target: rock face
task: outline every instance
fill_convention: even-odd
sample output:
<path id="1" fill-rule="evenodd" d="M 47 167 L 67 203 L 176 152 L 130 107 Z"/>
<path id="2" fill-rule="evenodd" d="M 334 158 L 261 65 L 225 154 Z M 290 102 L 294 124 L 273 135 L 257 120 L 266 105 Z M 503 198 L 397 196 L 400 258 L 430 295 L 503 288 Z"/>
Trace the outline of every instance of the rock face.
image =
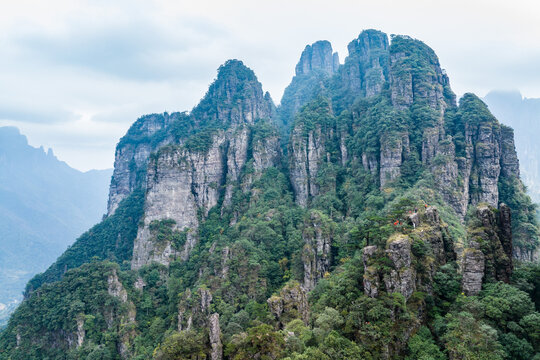
<path id="1" fill-rule="evenodd" d="M 314 130 L 305 135 L 306 130 L 303 124 L 298 124 L 294 129 L 291 138 L 291 150 L 290 173 L 291 182 L 294 189 L 297 203 L 303 207 L 307 206 L 308 202 L 310 198 L 319 194 L 319 187 L 317 183 L 317 176 L 318 170 L 325 158 L 326 154 L 324 142 L 327 134 L 323 135 L 322 128 L 319 126 Z"/>
<path id="2" fill-rule="evenodd" d="M 77 347 L 81 347 L 83 345 L 85 337 L 84 320 L 84 318 L 83 317 L 79 317 L 77 320 L 77 326 L 76 341 L 76 345 Z"/>
<path id="3" fill-rule="evenodd" d="M 289 283 L 281 289 L 280 293 L 269 298 L 267 301 L 270 311 L 276 318 L 279 321 L 280 327 L 285 326 L 291 319 L 300 318 L 307 324 L 309 321 L 309 307 L 307 295 L 307 291 L 297 282 L 289 282 Z"/>
<path id="4" fill-rule="evenodd" d="M 215 360 L 221 360 L 223 357 L 223 346 L 221 340 L 221 331 L 219 317 L 219 313 L 212 313 L 210 308 L 213 298 L 209 289 L 202 287 L 193 292 L 188 288 L 180 297 L 180 301 L 178 305 L 178 331 L 188 331 L 195 327 L 208 329 L 208 339 L 210 347 L 210 359 Z"/>
<path id="5" fill-rule="evenodd" d="M 402 294 L 407 300 L 416 289 L 415 283 L 416 279 L 416 271 L 413 270 L 411 266 L 412 260 L 411 243 L 411 239 L 406 236 L 400 236 L 389 241 L 386 252 L 393 265 L 393 269 L 383 278 L 388 292 L 391 293 L 397 292 Z"/>
<path id="6" fill-rule="evenodd" d="M 339 58 L 337 53 L 333 53 L 331 44 L 327 41 L 318 41 L 311 45 L 307 45 L 302 54 L 299 62 L 296 66 L 296 75 L 306 75 L 314 71 L 321 71 L 330 74 L 337 72 L 339 65 Z"/>
<path id="7" fill-rule="evenodd" d="M 516 150 L 514 139 L 514 133 L 513 129 L 505 125 L 501 125 L 501 138 L 499 142 L 501 146 L 501 157 L 500 161 L 501 167 L 501 174 L 502 176 L 519 178 L 520 174 L 519 167 L 519 162 Z"/>
<path id="8" fill-rule="evenodd" d="M 463 254 L 462 271 L 462 286 L 463 292 L 467 295 L 475 295 L 480 292 L 484 275 L 485 258 L 483 253 L 479 250 L 473 249 L 466 249 Z"/>
<path id="9" fill-rule="evenodd" d="M 296 76 L 292 80 L 290 85 L 285 89 L 278 112 L 281 124 L 281 132 L 288 134 L 290 125 L 294 122 L 294 117 L 303 106 L 315 98 L 319 93 L 324 92 L 327 86 L 326 82 L 335 74 L 337 73 L 340 67 L 338 53 L 332 53 L 332 45 L 327 41 L 319 41 L 311 45 L 306 46 L 295 69 Z"/>
<path id="10" fill-rule="evenodd" d="M 437 269 L 448 261 L 455 258 L 452 243 L 448 235 L 447 226 L 441 221 L 437 208 L 430 206 L 417 212 L 409 214 L 408 219 L 413 228 L 408 234 L 397 232 L 387 240 L 385 249 L 380 249 L 376 246 L 366 246 L 363 250 L 363 261 L 364 267 L 363 284 L 365 295 L 377 298 L 382 290 L 388 293 L 400 293 L 405 299 L 409 299 L 416 290 L 432 294 L 432 278 Z M 417 247 L 426 249 L 424 253 L 413 252 L 413 241 L 417 243 Z M 424 270 L 419 272 L 416 263 L 422 263 Z"/>
<path id="11" fill-rule="evenodd" d="M 222 145 L 224 141 L 223 135 L 213 138 L 213 145 L 207 154 L 195 153 L 179 149 L 172 148 L 160 152 L 155 160 L 149 166 L 147 191 L 145 205 L 144 225 L 140 228 L 135 242 L 132 263 L 132 268 L 136 269 L 153 261 L 166 265 L 171 261 L 171 257 L 179 255 L 185 260 L 196 242 L 196 230 L 199 224 L 198 213 L 208 214 L 209 209 L 217 204 L 219 186 L 223 177 L 224 168 L 222 162 Z M 182 249 L 175 249 L 170 241 L 158 241 L 157 234 L 153 233 L 151 228 L 153 223 L 167 219 L 174 220 L 173 231 L 187 231 L 185 244 Z"/>
<path id="12" fill-rule="evenodd" d="M 422 162 L 428 165 L 434 177 L 435 184 L 446 202 L 450 204 L 459 216 L 464 219 L 468 206 L 486 203 L 496 208 L 499 203 L 499 194 L 498 187 L 501 177 L 518 179 L 519 175 L 519 165 L 513 141 L 513 137 L 511 129 L 501 126 L 493 116 L 487 111 L 487 107 L 475 96 L 471 94 L 466 94 L 460 103 L 461 119 L 463 124 L 464 142 L 458 150 L 452 136 L 444 134 L 442 130 L 437 128 L 427 129 L 424 133 L 424 139 L 422 147 Z"/>
<path id="13" fill-rule="evenodd" d="M 376 258 L 378 248 L 375 246 L 366 246 L 363 250 L 363 260 L 364 270 L 363 283 L 364 291 L 366 295 L 373 298 L 378 296 L 379 292 L 380 282 L 380 277 L 374 262 Z"/>
<path id="14" fill-rule="evenodd" d="M 310 219 L 306 224 L 302 236 L 305 243 L 302 258 L 304 266 L 304 281 L 303 286 L 307 291 L 311 291 L 315 286 L 319 279 L 323 278 L 325 274 L 330 269 L 331 257 L 332 232 L 332 228 L 330 224 L 322 219 L 323 215 L 319 212 L 313 211 L 310 215 Z"/>
<path id="15" fill-rule="evenodd" d="M 485 205 L 481 205 L 477 207 L 475 217 L 469 225 L 468 232 L 468 246 L 464 251 L 461 258 L 463 277 L 462 283 L 463 291 L 468 295 L 475 295 L 481 290 L 482 282 L 486 280 L 491 280 L 509 282 L 513 270 L 512 257 L 512 243 L 511 220 L 510 209 L 505 204 L 501 204 L 498 218 L 496 215 L 495 209 Z"/>
<path id="16" fill-rule="evenodd" d="M 210 356 L 211 360 L 221 360 L 223 356 L 223 347 L 221 341 L 221 333 L 219 321 L 219 314 L 213 313 L 209 319 L 209 339 L 211 348 L 211 352 Z"/>
<path id="17" fill-rule="evenodd" d="M 401 173 L 401 166 L 404 159 L 406 158 L 409 151 L 409 141 L 408 134 L 404 134 L 390 135 L 389 134 L 381 138 L 380 142 L 381 146 L 380 159 L 380 185 L 383 189 L 387 183 L 392 181 L 399 177 Z"/>
<path id="18" fill-rule="evenodd" d="M 392 39 L 392 46 L 390 49 L 390 72 L 391 94 L 392 101 L 395 107 L 402 109 L 411 106 L 416 99 L 426 102 L 428 106 L 434 109 L 440 108 L 445 102 L 443 91 L 444 86 L 448 85 L 448 78 L 445 73 L 441 70 L 438 58 L 432 49 L 420 41 L 414 40 L 407 36 L 397 36 Z M 422 62 L 424 66 L 430 69 L 430 74 L 428 77 L 425 72 L 418 72 L 408 63 L 413 59 Z"/>
<path id="19" fill-rule="evenodd" d="M 220 124 L 225 130 L 211 131 L 191 142 L 189 138 L 181 145 L 163 147 L 149 162 L 147 176 L 144 221 L 138 232 L 133 251 L 132 268 L 137 269 L 152 262 L 167 265 L 176 258 L 186 260 L 197 241 L 197 231 L 200 221 L 206 218 L 210 209 L 217 205 L 222 195 L 224 208 L 230 204 L 234 185 L 239 182 L 247 162 L 252 158 L 254 171 L 246 181 L 247 189 L 254 176 L 260 176 L 263 170 L 278 163 L 279 159 L 279 147 L 277 133 L 271 131 L 267 137 L 258 136 L 259 120 L 268 119 L 273 115 L 273 105 L 269 99 L 263 95 L 261 86 L 251 71 L 238 61 L 230 61 L 221 67 L 216 81 L 211 86 L 206 96 L 192 112 L 193 121 L 200 124 Z M 159 228 L 167 221 L 173 234 L 183 239 L 183 243 L 159 236 Z"/>
<path id="20" fill-rule="evenodd" d="M 108 216 L 113 214 L 121 201 L 138 188 L 144 188 L 146 177 L 146 170 L 150 154 L 155 151 L 164 144 L 171 140 L 165 137 L 160 141 L 152 142 L 153 136 L 162 131 L 183 114 L 178 113 L 170 114 L 165 113 L 163 114 L 155 114 L 142 117 L 133 124 L 124 138 L 122 138 L 117 147 L 115 156 L 114 171 L 109 192 L 108 209 Z"/>
<path id="21" fill-rule="evenodd" d="M 122 302 L 126 302 L 128 297 L 127 292 L 120 281 L 119 281 L 117 273 L 115 269 L 114 269 L 111 275 L 109 275 L 108 280 L 108 292 L 111 296 L 119 298 Z"/>
<path id="22" fill-rule="evenodd" d="M 116 269 L 113 269 L 107 280 L 108 286 L 108 294 L 119 299 L 123 305 L 125 310 L 121 313 L 117 315 L 120 326 L 125 327 L 127 330 L 122 332 L 117 345 L 118 352 L 124 360 L 132 357 L 132 341 L 136 334 L 135 330 L 136 318 L 136 308 L 133 302 L 129 301 L 127 291 L 119 279 L 117 273 Z M 109 319 L 105 319 L 112 325 L 115 315 L 111 310 L 108 314 Z"/>
<path id="23" fill-rule="evenodd" d="M 389 46 L 387 34 L 374 30 L 365 30 L 360 34 L 358 38 L 349 43 L 348 48 L 349 55 L 345 60 L 340 76 L 343 87 L 349 91 L 362 96 L 369 97 L 379 94 L 381 92 L 383 84 L 388 80 L 389 72 Z"/>

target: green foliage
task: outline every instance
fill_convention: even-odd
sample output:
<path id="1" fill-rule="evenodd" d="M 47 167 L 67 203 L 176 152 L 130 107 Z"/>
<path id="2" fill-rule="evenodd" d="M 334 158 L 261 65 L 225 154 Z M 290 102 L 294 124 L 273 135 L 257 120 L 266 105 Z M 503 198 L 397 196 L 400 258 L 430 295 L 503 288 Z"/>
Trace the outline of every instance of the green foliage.
<path id="1" fill-rule="evenodd" d="M 535 303 L 536 311 L 540 311 L 540 263 L 524 263 L 517 267 L 514 271 L 512 277 L 512 281 L 515 286 L 520 289 L 528 293 L 530 297 Z"/>
<path id="2" fill-rule="evenodd" d="M 12 350 L 13 358 L 59 358 L 63 353 L 62 346 L 66 346 L 67 338 L 56 335 L 57 329 L 61 329 L 67 333 L 75 333 L 77 329 L 77 321 L 83 320 L 87 331 L 86 336 L 87 342 L 102 345 L 87 350 L 89 355 L 97 356 L 97 354 L 116 353 L 114 339 L 117 333 L 121 314 L 126 311 L 118 298 L 111 296 L 108 292 L 108 276 L 114 271 L 119 271 L 118 265 L 108 262 L 93 262 L 68 271 L 59 282 L 51 284 L 44 284 L 30 297 L 23 302 L 13 315 L 8 327 L 2 334 L 0 340 L 3 344 L 4 351 Z M 111 325 L 107 325 L 106 312 L 118 315 Z M 16 346 L 16 333 L 21 335 L 24 341 Z M 57 347 L 49 346 L 56 336 L 59 343 Z M 20 330 L 15 324 L 25 324 L 24 329 Z M 48 336 L 38 337 L 34 335 L 47 332 Z"/>
<path id="3" fill-rule="evenodd" d="M 512 225 L 513 245 L 521 250 L 525 254 L 531 254 L 540 245 L 540 232 L 538 220 L 536 213 L 536 204 L 532 203 L 531 199 L 526 193 L 524 187 L 518 178 L 500 177 L 498 186 L 500 201 L 507 204 L 510 207 L 512 215 Z"/>
<path id="4" fill-rule="evenodd" d="M 237 360 L 250 359 L 258 357 L 262 360 L 269 360 L 278 358 L 281 356 L 285 342 L 283 335 L 279 332 L 275 331 L 270 325 L 264 324 L 250 328 L 247 333 L 241 334 L 235 337 L 227 347 L 225 353 L 230 359 Z"/>
<path id="5" fill-rule="evenodd" d="M 202 335 L 192 330 L 189 331 L 175 332 L 166 337 L 164 341 L 158 346 L 154 352 L 153 358 L 157 360 L 201 360 L 206 359 L 205 346 L 206 341 Z"/>
<path id="6" fill-rule="evenodd" d="M 387 83 L 380 94 L 366 98 L 339 95 L 337 80 L 321 74 L 296 78 L 285 93 L 296 92 L 297 96 L 286 99 L 281 108 L 282 135 L 288 132 L 294 115 L 295 140 L 306 143 L 314 139 L 325 146 L 315 174 L 308 182 L 320 192 L 303 208 L 295 204 L 287 170 L 274 166 L 259 173 L 254 170 L 253 152 L 279 135 L 269 119 L 253 119 L 253 123 L 230 127 L 243 99 L 262 97 L 254 73 L 237 60 L 228 61 L 220 68 L 218 78 L 199 105 L 190 114 L 154 115 L 157 122 L 169 122 L 165 130 L 149 135 L 143 120 L 137 122 L 122 141 L 122 145 L 156 144 L 172 138 L 179 149 L 196 153 L 207 153 L 219 131 L 249 130 L 251 144 L 238 182 L 229 181 L 232 196 L 225 201 L 224 189 L 219 186 L 219 204 L 202 217 L 193 237 L 197 240 L 187 259 L 176 259 L 168 267 L 154 263 L 136 271 L 127 268 L 143 209 L 144 192 L 136 191 L 120 205 L 116 213 L 86 233 L 49 270 L 29 283 L 27 298 L 0 337 L 0 359 L 9 358 L 119 358 L 118 347 L 127 346 L 133 359 L 204 359 L 209 357 L 208 314 L 218 313 L 226 359 L 378 359 L 390 357 L 412 359 L 519 359 L 537 356 L 539 343 L 539 267 L 535 265 L 518 266 L 510 284 L 488 283 L 478 296 L 464 296 L 453 246 L 465 242 L 465 225 L 436 189 L 429 165 L 421 162 L 426 130 L 433 131 L 444 125 L 447 137 L 441 145 L 455 144 L 458 158 L 466 155 L 465 129 L 469 127 L 497 129 L 499 125 L 479 99 L 467 93 L 457 109 L 435 54 L 423 43 L 404 36 L 393 37 L 390 53 L 397 56 L 392 69 L 395 82 L 412 78 L 417 95 L 408 106 L 395 106 L 396 99 Z M 510 205 L 515 221 L 516 244 L 531 251 L 539 238 L 533 207 L 518 180 L 502 177 L 499 186 L 501 199 Z M 408 298 L 393 289 L 390 283 L 405 274 L 393 260 L 387 246 L 397 237 L 411 240 L 410 259 L 414 291 Z M 180 251 L 188 236 L 176 230 L 174 220 L 164 219 L 150 223 L 150 232 L 156 244 L 170 243 Z M 400 150 L 402 163 L 400 177 L 380 188 L 381 150 Z M 300 283 L 315 264 L 325 266 L 328 259 L 329 269 L 306 296 Z M 86 338 L 81 348 L 71 347 L 58 331 L 75 332 L 78 322 L 82 321 Z M 107 276 L 114 270 L 125 287 L 129 302 L 112 295 Z M 441 120 L 440 103 L 433 104 L 432 91 L 442 88 L 447 111 Z M 309 297 L 309 319 L 301 312 L 294 296 L 304 299 Z M 436 206 L 441 223 L 428 219 L 427 206 Z M 377 245 L 374 258 L 362 258 L 364 247 Z M 447 164 L 451 157 L 439 155 L 432 160 L 434 166 Z M 275 303 L 284 307 L 280 314 L 266 301 L 274 294 Z M 24 343 L 17 349 L 17 334 L 22 328 Z M 377 286 L 377 297 L 368 296 L 368 286 Z M 421 220 L 420 226 L 409 219 L 414 211 Z M 107 258 L 121 265 L 100 261 Z"/>
<path id="7" fill-rule="evenodd" d="M 456 263 L 449 263 L 440 267 L 433 277 L 433 286 L 436 297 L 435 298 L 436 305 L 443 313 L 447 311 L 460 293 L 461 293 L 461 276 L 458 272 L 457 265 Z"/>
<path id="8" fill-rule="evenodd" d="M 173 219 L 166 219 L 164 220 L 154 220 L 149 224 L 149 228 L 154 240 L 159 243 L 164 243 L 168 242 L 171 243 L 173 248 L 177 250 L 181 250 L 187 239 L 187 231 L 182 231 L 182 232 L 172 229 L 176 223 Z"/>
<path id="9" fill-rule="evenodd" d="M 486 318 L 490 319 L 493 323 L 502 328 L 508 327 L 509 322 L 518 322 L 522 317 L 531 314 L 534 310 L 534 305 L 527 293 L 505 283 L 499 282 L 498 283 L 486 284 L 480 296 L 481 301 L 484 305 Z"/>
<path id="10" fill-rule="evenodd" d="M 133 248 L 133 243 L 137 233 L 138 224 L 143 212 L 144 194 L 142 190 L 137 190 L 121 202 L 114 215 L 108 217 L 85 233 L 52 265 L 43 273 L 35 276 L 26 287 L 25 296 L 29 296 L 31 292 L 38 289 L 44 284 L 60 280 L 67 270 L 80 266 L 94 259 L 109 260 L 114 261 L 120 264 L 131 259 Z"/>
<path id="11" fill-rule="evenodd" d="M 405 360 L 442 360 L 446 359 L 444 354 L 435 343 L 431 333 L 427 327 L 421 327 L 417 333 L 409 340 L 408 347 L 408 354 Z"/>
<path id="12" fill-rule="evenodd" d="M 454 314 L 449 314 L 446 316 L 447 324 L 447 330 L 442 339 L 451 358 L 459 358 L 475 360 L 504 359 L 504 352 L 501 345 L 497 340 L 497 331 L 488 325 L 476 320 L 472 314 L 464 311 Z"/>

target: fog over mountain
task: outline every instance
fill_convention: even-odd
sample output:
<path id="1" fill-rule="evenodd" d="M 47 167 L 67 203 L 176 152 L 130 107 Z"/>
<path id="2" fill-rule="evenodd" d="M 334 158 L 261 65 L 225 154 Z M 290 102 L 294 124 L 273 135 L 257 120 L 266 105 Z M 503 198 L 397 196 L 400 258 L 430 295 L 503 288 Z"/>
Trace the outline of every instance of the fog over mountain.
<path id="1" fill-rule="evenodd" d="M 111 174 L 111 170 L 81 172 L 70 167 L 65 163 L 56 158 L 51 149 L 35 148 L 28 145 L 26 137 L 13 127 L 0 127 L 0 289 L 0 325 L 7 314 L 20 299 L 26 281 L 38 272 L 42 271 L 58 256 L 86 229 L 100 220 L 106 209 L 106 196 Z"/>
<path id="2" fill-rule="evenodd" d="M 533 201 L 540 202 L 540 161 L 538 157 L 540 153 L 540 98 L 525 98 L 518 90 L 512 91 L 492 91 L 488 93 L 484 99 L 495 116 L 503 123 L 512 127 L 514 131 L 516 147 L 520 163 L 521 177 L 524 182 Z"/>

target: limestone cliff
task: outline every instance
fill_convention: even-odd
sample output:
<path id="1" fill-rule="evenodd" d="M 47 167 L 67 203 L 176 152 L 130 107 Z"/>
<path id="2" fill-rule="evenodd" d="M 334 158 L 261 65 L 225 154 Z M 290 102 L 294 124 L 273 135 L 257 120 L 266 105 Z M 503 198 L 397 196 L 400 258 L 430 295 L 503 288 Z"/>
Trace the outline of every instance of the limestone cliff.
<path id="1" fill-rule="evenodd" d="M 461 258 L 463 275 L 463 291 L 468 295 L 476 295 L 481 289 L 482 283 L 491 280 L 509 282 L 513 270 L 512 257 L 512 237 L 510 209 L 502 203 L 498 212 L 490 206 L 481 204 L 477 207 L 474 218 L 469 221 L 467 243 Z"/>
<path id="2" fill-rule="evenodd" d="M 310 45 L 306 46 L 295 69 L 295 75 L 290 84 L 284 91 L 283 97 L 278 111 L 283 133 L 288 134 L 290 125 L 294 122 L 294 118 L 297 112 L 306 104 L 320 94 L 327 92 L 327 80 L 338 71 L 340 67 L 338 54 L 333 52 L 330 42 L 326 41 L 318 41 Z"/>
<path id="3" fill-rule="evenodd" d="M 264 169 L 279 164 L 279 147 L 277 141 L 277 134 L 269 120 L 273 114 L 271 99 L 263 95 L 262 88 L 252 71 L 238 61 L 229 61 L 219 69 L 218 77 L 202 101 L 191 113 L 192 121 L 199 124 L 202 130 L 188 137 L 178 145 L 163 147 L 149 162 L 147 175 L 144 220 L 138 232 L 133 251 L 132 268 L 136 269 L 153 261 L 166 265 L 177 257 L 186 260 L 197 241 L 197 231 L 200 221 L 204 220 L 212 208 L 220 203 L 225 207 L 230 205 L 234 186 L 239 184 L 247 163 L 252 159 L 254 175 L 261 174 Z M 165 236 L 159 231 L 164 225 L 170 228 L 171 236 Z M 246 187 L 253 180 L 252 176 L 246 176 Z"/>
<path id="4" fill-rule="evenodd" d="M 371 297 L 377 297 L 382 290 L 391 293 L 399 293 L 408 299 L 417 291 L 432 293 L 432 278 L 437 269 L 448 262 L 453 260 L 455 256 L 448 232 L 448 226 L 441 220 L 437 208 L 431 206 L 408 215 L 407 224 L 413 227 L 395 233 L 387 239 L 385 249 L 374 246 L 368 246 L 363 249 L 363 260 L 364 268 L 363 285 L 365 294 Z M 390 264 L 390 268 L 383 265 Z"/>
<path id="5" fill-rule="evenodd" d="M 413 357 L 426 348 L 442 359 L 463 316 L 467 317 L 467 326 L 495 341 L 520 327 L 518 340 L 524 342 L 535 318 L 533 301 L 525 301 L 534 284 L 528 282 L 528 269 L 520 269 L 519 289 L 512 286 L 516 239 L 528 238 L 520 257 L 536 249 L 539 232 L 534 212 L 520 180 L 512 130 L 500 124 L 477 97 L 466 93 L 458 106 L 435 52 L 420 40 L 365 30 L 348 45 L 349 53 L 342 66 L 327 40 L 306 46 L 296 67 L 296 74 L 277 109 L 251 70 L 237 59 L 224 63 L 203 99 L 191 112 L 144 116 L 136 122 L 118 145 L 107 218 L 73 245 L 56 264 L 54 276 L 44 273 L 0 336 L 0 358 L 25 358 L 38 352 L 49 358 L 207 358 L 217 360 L 225 358 L 354 358 L 387 359 Z M 527 321 L 515 318 L 511 325 L 491 331 L 492 313 L 474 310 L 486 304 L 486 295 L 495 283 L 530 309 Z M 479 296 L 471 302 L 462 296 Z"/>
<path id="6" fill-rule="evenodd" d="M 304 268 L 304 278 L 303 287 L 308 291 L 312 291 L 317 282 L 329 272 L 331 263 L 331 250 L 334 224 L 320 212 L 313 211 L 306 221 L 302 236 L 305 243 L 302 257 Z"/>
<path id="7" fill-rule="evenodd" d="M 113 214 L 121 201 L 137 188 L 144 188 L 146 177 L 146 170 L 150 154 L 155 151 L 164 144 L 170 141 L 164 134 L 164 130 L 174 121 L 183 115 L 179 113 L 170 114 L 165 113 L 144 116 L 137 120 L 130 128 L 127 133 L 120 141 L 116 149 L 114 167 L 114 171 L 109 192 L 108 211 L 109 216 Z"/>
<path id="8" fill-rule="evenodd" d="M 370 97 L 379 94 L 382 90 L 384 83 L 388 81 L 389 75 L 389 44 L 387 34 L 376 30 L 365 30 L 357 38 L 348 44 L 348 50 L 349 54 L 340 72 L 340 82 L 345 91 L 358 95 L 366 97 Z"/>
<path id="9" fill-rule="evenodd" d="M 321 71 L 330 74 L 337 72 L 339 65 L 339 58 L 337 57 L 337 53 L 333 53 L 331 44 L 327 41 L 318 41 L 311 45 L 307 45 L 302 54 L 299 62 L 296 66 L 296 75 L 307 75 L 314 71 Z"/>

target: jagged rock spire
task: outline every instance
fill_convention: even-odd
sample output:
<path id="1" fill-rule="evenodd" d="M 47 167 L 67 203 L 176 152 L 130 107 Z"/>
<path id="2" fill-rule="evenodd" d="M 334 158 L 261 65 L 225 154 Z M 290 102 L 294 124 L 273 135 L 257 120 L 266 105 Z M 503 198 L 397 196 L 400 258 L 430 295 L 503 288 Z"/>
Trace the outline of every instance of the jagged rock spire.
<path id="1" fill-rule="evenodd" d="M 337 53 L 333 53 L 331 43 L 325 40 L 322 40 L 306 46 L 296 67 L 296 75 L 306 75 L 317 70 L 330 74 L 337 72 L 339 65 L 339 57 Z"/>

